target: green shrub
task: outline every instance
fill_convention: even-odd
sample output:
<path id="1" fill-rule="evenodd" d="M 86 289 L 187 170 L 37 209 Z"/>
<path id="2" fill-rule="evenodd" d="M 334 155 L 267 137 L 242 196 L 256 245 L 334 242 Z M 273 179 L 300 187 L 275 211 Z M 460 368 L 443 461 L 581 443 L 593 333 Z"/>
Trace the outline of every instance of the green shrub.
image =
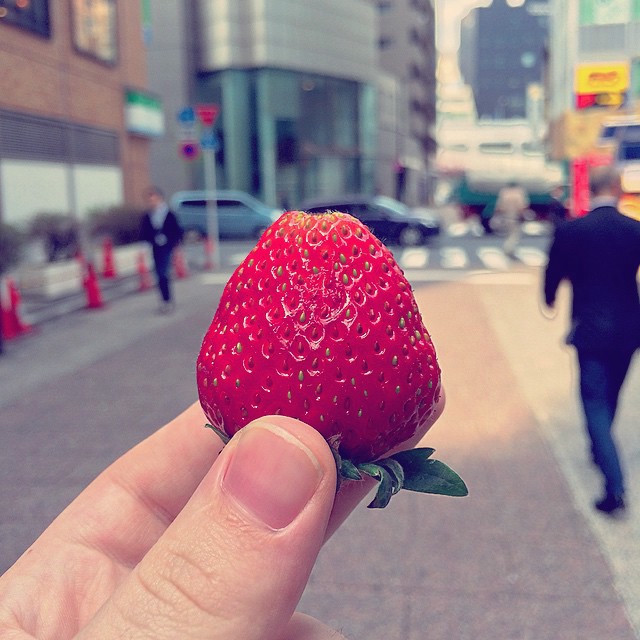
<path id="1" fill-rule="evenodd" d="M 43 212 L 36 215 L 31 221 L 28 232 L 30 237 L 40 239 L 43 243 L 47 258 L 49 262 L 73 258 L 79 250 L 79 223 L 71 215 L 65 214 Z"/>
<path id="2" fill-rule="evenodd" d="M 115 246 L 122 245 L 131 244 L 139 241 L 139 231 L 142 218 L 144 214 L 144 210 L 133 206 L 124 205 L 111 207 L 105 210 L 96 211 L 91 214 L 89 223 L 90 233 L 93 238 L 104 236 L 110 236 Z"/>
<path id="3" fill-rule="evenodd" d="M 9 271 L 13 266 L 17 264 L 21 256 L 21 249 L 25 240 L 24 234 L 13 227 L 4 223 L 0 223 L 0 275 Z"/>

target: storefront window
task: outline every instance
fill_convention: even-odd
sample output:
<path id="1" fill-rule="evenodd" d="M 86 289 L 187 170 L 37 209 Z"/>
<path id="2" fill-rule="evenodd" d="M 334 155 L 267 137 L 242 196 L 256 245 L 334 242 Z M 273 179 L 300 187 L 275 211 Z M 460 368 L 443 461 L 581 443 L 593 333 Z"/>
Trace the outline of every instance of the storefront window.
<path id="1" fill-rule="evenodd" d="M 117 51 L 116 16 L 115 0 L 72 0 L 72 24 L 74 45 L 79 52 L 93 57 L 102 62 L 115 64 Z"/>
<path id="2" fill-rule="evenodd" d="M 10 24 L 33 32 L 46 37 L 50 37 L 50 30 L 48 0 L 0 0 L 0 24 Z"/>

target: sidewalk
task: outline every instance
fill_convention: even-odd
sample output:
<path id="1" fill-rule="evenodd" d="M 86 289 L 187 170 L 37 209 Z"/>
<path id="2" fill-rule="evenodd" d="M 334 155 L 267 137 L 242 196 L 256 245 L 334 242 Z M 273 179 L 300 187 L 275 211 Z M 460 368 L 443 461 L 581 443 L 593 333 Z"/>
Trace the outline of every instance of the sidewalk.
<path id="1" fill-rule="evenodd" d="M 36 325 L 61 317 L 67 314 L 86 309 L 87 301 L 85 291 L 80 292 L 49 299 L 25 296 L 22 301 L 21 310 L 25 320 L 29 323 Z M 139 276 L 134 275 L 112 279 L 98 278 L 103 300 L 106 304 L 130 294 L 138 292 L 139 288 Z"/>
<path id="2" fill-rule="evenodd" d="M 591 501 L 600 491 L 600 480 L 588 461 L 575 384 L 572 352 L 562 345 L 568 302 L 566 290 L 561 291 L 558 317 L 547 321 L 538 309 L 539 275 L 533 268 L 514 272 L 477 275 L 461 281 L 417 286 L 417 299 L 438 351 L 447 397 L 446 412 L 424 441 L 438 457 L 458 471 L 469 485 L 470 496 L 458 499 L 401 492 L 383 512 L 360 507 L 324 548 L 300 607 L 355 640 L 638 640 L 640 625 L 640 494 L 632 491 L 640 477 L 640 365 L 636 360 L 624 390 L 616 429 L 631 489 L 627 519 L 612 521 L 592 510 Z M 16 506 L 13 518 L 55 508 L 44 484 L 61 475 L 71 497 L 77 492 L 77 465 L 94 470 L 121 445 L 107 425 L 123 423 L 131 407 L 104 405 L 105 397 L 133 398 L 143 426 L 158 423 L 157 413 L 174 411 L 180 397 L 193 395 L 191 352 L 212 312 L 213 286 L 223 285 L 222 278 L 198 273 L 177 284 L 180 304 L 174 317 L 153 315 L 154 292 L 114 300 L 104 312 L 71 315 L 65 322 L 52 323 L 14 349 L 0 383 L 8 424 L 28 428 L 33 412 L 47 418 L 47 446 L 25 438 L 22 447 L 30 456 L 24 475 L 45 475 L 31 480 L 33 491 Z M 65 388 L 73 388 L 78 398 L 85 440 L 75 440 L 60 429 L 68 420 L 63 400 Z M 74 458 L 69 452 L 96 440 L 101 445 Z M 163 362 L 172 386 L 161 386 L 158 362 Z M 171 348 L 159 361 L 153 355 L 159 343 Z M 125 436 L 132 441 L 140 436 L 132 424 Z M 63 505 L 67 497 L 62 487 L 53 496 Z M 35 390 L 30 398 L 20 399 L 26 388 Z M 13 445 L 10 458 L 23 459 Z M 5 489 L 21 480 L 12 475 Z M 128 397 L 134 383 L 141 387 Z"/>
<path id="3" fill-rule="evenodd" d="M 497 274 L 421 289 L 417 297 L 438 351 L 448 400 L 444 415 L 424 441 L 437 450 L 436 457 L 452 465 L 467 482 L 471 493 L 465 500 L 399 493 L 384 513 L 358 510 L 326 547 L 303 599 L 303 610 L 341 629 L 350 638 L 423 640 L 633 640 L 640 625 L 640 530 L 638 494 L 630 494 L 631 510 L 626 521 L 611 521 L 593 511 L 591 501 L 600 491 L 599 479 L 586 460 L 586 449 L 572 376 L 572 354 L 561 343 L 566 320 L 566 300 L 554 321 L 544 320 L 537 307 L 538 276 L 535 270 L 503 276 Z M 620 411 L 618 432 L 632 488 L 640 474 L 640 405 L 636 362 Z"/>

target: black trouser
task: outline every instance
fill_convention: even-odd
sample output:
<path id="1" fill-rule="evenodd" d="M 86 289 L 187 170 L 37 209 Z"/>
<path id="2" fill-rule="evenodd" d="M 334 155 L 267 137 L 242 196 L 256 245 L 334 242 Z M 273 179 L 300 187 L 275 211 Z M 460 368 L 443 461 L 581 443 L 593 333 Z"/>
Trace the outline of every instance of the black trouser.
<path id="1" fill-rule="evenodd" d="M 164 302 L 171 302 L 170 278 L 171 258 L 172 249 L 165 246 L 159 247 L 154 245 L 153 252 L 154 262 L 158 285 L 162 298 Z"/>
<path id="2" fill-rule="evenodd" d="M 619 393 L 629 368 L 633 353 L 629 351 L 613 352 L 606 355 L 593 355 L 589 353 L 578 351 L 578 357 L 580 368 L 580 391 L 588 434 L 591 440 L 593 459 L 600 468 L 605 480 L 605 489 L 608 494 L 621 497 L 624 493 L 624 477 L 612 431 L 618 403 Z"/>

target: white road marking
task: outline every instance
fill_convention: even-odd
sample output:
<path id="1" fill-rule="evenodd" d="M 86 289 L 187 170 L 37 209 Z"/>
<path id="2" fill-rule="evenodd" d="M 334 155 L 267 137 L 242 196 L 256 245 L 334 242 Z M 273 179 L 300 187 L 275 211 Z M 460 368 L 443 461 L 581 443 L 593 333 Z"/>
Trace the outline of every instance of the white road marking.
<path id="1" fill-rule="evenodd" d="M 515 256 L 527 266 L 536 267 L 541 267 L 546 265 L 547 257 L 544 251 L 533 247 L 519 247 L 515 249 Z"/>
<path id="2" fill-rule="evenodd" d="M 533 236 L 540 236 L 549 233 L 549 223 L 542 221 L 528 221 L 522 223 L 522 231 L 524 235 Z"/>
<path id="3" fill-rule="evenodd" d="M 231 272 L 210 272 L 206 273 L 202 273 L 200 276 L 201 282 L 206 285 L 217 285 L 224 284 L 228 281 L 231 276 Z"/>
<path id="4" fill-rule="evenodd" d="M 429 258 L 429 250 L 425 248 L 408 248 L 403 251 L 400 257 L 399 262 L 403 268 L 410 269 L 416 268 L 417 269 L 423 268 L 427 265 Z"/>
<path id="5" fill-rule="evenodd" d="M 466 222 L 459 222 L 448 225 L 447 234 L 452 237 L 458 237 L 466 235 L 469 231 L 469 224 Z"/>
<path id="6" fill-rule="evenodd" d="M 510 266 L 510 262 L 508 258 L 502 250 L 494 247 L 480 247 L 477 251 L 478 256 L 486 268 L 494 270 L 507 270 Z"/>
<path id="7" fill-rule="evenodd" d="M 239 253 L 231 254 L 228 259 L 228 263 L 233 266 L 236 266 L 242 263 L 243 260 L 247 257 L 247 253 L 246 252 L 244 253 Z"/>
<path id="8" fill-rule="evenodd" d="M 460 269 L 466 267 L 468 263 L 468 258 L 466 253 L 463 249 L 456 247 L 442 248 L 440 252 L 441 256 L 441 266 L 444 268 Z"/>

